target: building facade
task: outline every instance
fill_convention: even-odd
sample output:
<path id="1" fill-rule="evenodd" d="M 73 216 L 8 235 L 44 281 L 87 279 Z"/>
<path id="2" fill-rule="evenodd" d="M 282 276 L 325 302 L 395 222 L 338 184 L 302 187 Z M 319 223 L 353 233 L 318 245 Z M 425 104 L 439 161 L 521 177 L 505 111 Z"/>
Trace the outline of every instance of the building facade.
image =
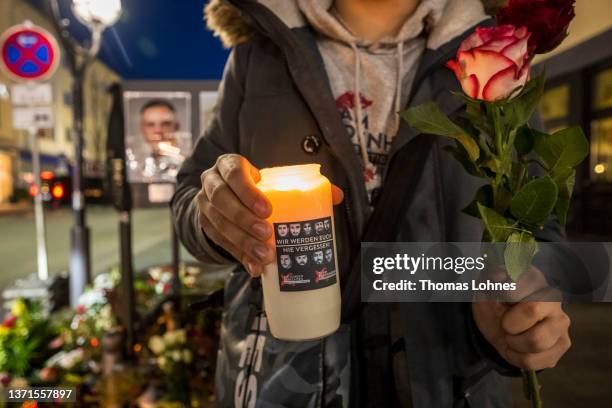
<path id="1" fill-rule="evenodd" d="M 574 202 L 569 221 L 568 232 L 579 238 L 588 239 L 599 236 L 612 237 L 612 45 L 612 17 L 609 0 L 576 0 L 576 17 L 569 27 L 570 35 L 558 49 L 537 61 L 545 69 L 548 80 L 540 111 L 543 119 L 549 131 L 572 126 L 582 126 L 590 142 L 590 155 L 577 172 Z"/>
<path id="2" fill-rule="evenodd" d="M 13 129 L 10 95 L 11 80 L 0 72 L 0 203 L 17 199 L 22 195 L 32 178 L 30 148 L 26 132 Z M 98 59 L 90 66 L 85 81 L 84 157 L 86 162 L 85 175 L 96 176 L 102 174 L 105 157 L 106 129 L 111 103 L 107 90 L 111 84 L 120 80 L 119 76 Z M 58 71 L 50 81 L 53 89 L 53 104 L 55 119 L 54 129 L 41 130 L 38 135 L 43 169 L 55 172 L 60 175 L 69 171 L 69 165 L 74 155 L 72 138 L 72 76 L 65 60 L 62 60 Z M 45 15 L 24 0 L 1 0 L 0 5 L 0 33 L 12 26 L 29 20 L 57 35 L 51 23 Z"/>

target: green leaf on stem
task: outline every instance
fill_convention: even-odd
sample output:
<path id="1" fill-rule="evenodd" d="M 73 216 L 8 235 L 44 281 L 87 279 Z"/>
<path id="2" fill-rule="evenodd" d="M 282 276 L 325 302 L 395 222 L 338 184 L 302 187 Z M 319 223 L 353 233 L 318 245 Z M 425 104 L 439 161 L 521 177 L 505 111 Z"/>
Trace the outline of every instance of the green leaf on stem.
<path id="1" fill-rule="evenodd" d="M 570 200 L 571 199 L 563 198 L 559 197 L 555 206 L 555 214 L 557 217 L 561 226 L 563 227 L 566 225 L 567 221 L 567 215 L 569 210 Z"/>
<path id="2" fill-rule="evenodd" d="M 483 101 L 475 101 L 468 97 L 468 101 L 466 103 L 466 109 L 465 116 L 473 125 L 475 127 L 481 131 L 489 135 L 493 135 L 494 131 L 493 127 L 485 109 L 482 109 Z"/>
<path id="3" fill-rule="evenodd" d="M 477 206 L 480 217 L 484 224 L 488 237 L 491 242 L 506 242 L 507 239 L 511 232 L 511 226 L 505 218 L 494 210 L 477 202 Z"/>
<path id="4" fill-rule="evenodd" d="M 549 168 L 552 173 L 558 173 L 568 168 L 574 168 L 584 160 L 588 154 L 589 150 L 589 144 L 581 128 L 576 126 L 561 130 L 551 135 L 541 133 L 536 135 L 535 140 L 535 151 Z"/>
<path id="5" fill-rule="evenodd" d="M 496 194 L 494 198 L 494 208 L 498 213 L 503 214 L 507 211 L 511 203 L 513 197 L 511 192 L 503 185 L 498 187 Z"/>
<path id="6" fill-rule="evenodd" d="M 527 124 L 520 127 L 517 131 L 515 142 L 514 146 L 519 156 L 524 156 L 528 154 L 533 150 L 535 143 L 535 134 L 540 133 L 536 130 L 532 129 Z"/>
<path id="7" fill-rule="evenodd" d="M 516 97 L 500 102 L 503 110 L 505 128 L 509 131 L 517 128 L 527 123 L 532 116 L 543 94 L 545 81 L 544 74 L 541 74 L 530 80 Z"/>
<path id="8" fill-rule="evenodd" d="M 490 170 L 491 172 L 496 173 L 502 173 L 503 175 L 502 166 L 502 161 L 496 156 L 491 156 L 484 160 L 481 164 L 481 166 L 486 168 Z"/>
<path id="9" fill-rule="evenodd" d="M 510 278 L 515 282 L 519 279 L 522 274 L 530 267 L 532 260 L 536 253 L 537 249 L 537 244 L 534 237 L 531 233 L 522 231 L 517 231 L 512 233 L 511 233 L 506 242 L 506 246 L 504 252 L 504 259 L 507 272 Z"/>
<path id="10" fill-rule="evenodd" d="M 510 213 L 520 221 L 526 224 L 534 226 L 543 224 L 547 219 L 551 213 L 557 200 L 558 188 L 554 181 L 548 176 L 544 176 L 533 180 L 524 185 L 516 194 L 512 199 L 510 206 Z"/>
<path id="11" fill-rule="evenodd" d="M 472 161 L 476 161 L 480 155 L 480 151 L 478 146 L 474 139 L 469 134 L 469 133 L 453 122 L 446 116 L 434 102 L 430 102 L 425 104 L 407 109 L 400 114 L 403 119 L 413 128 L 423 133 L 431 134 L 450 137 L 459 141 L 465 149 Z"/>
<path id="12" fill-rule="evenodd" d="M 480 148 L 482 153 L 481 156 L 481 161 L 483 157 L 483 156 L 487 157 L 492 155 L 491 148 L 489 142 L 487 134 L 480 132 L 477 139 L 478 139 L 478 144 Z"/>
<path id="13" fill-rule="evenodd" d="M 557 216 L 561 225 L 565 225 L 567 221 L 567 214 L 575 183 L 576 171 L 572 168 L 566 168 L 553 175 L 553 179 L 558 187 L 558 199 L 555 208 L 555 213 Z"/>

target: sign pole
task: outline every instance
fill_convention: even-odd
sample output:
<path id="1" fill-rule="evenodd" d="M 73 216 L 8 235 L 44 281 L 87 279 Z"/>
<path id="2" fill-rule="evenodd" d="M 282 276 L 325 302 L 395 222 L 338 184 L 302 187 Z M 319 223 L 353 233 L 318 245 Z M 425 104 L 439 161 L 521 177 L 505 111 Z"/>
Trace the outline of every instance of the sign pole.
<path id="1" fill-rule="evenodd" d="M 125 298 L 123 314 L 123 324 L 126 330 L 126 354 L 129 358 L 133 356 L 133 347 L 136 341 L 135 334 L 135 323 L 134 276 L 132 261 L 132 219 L 130 210 L 126 210 L 119 213 L 120 257 L 121 255 L 121 293 Z"/>
<path id="2" fill-rule="evenodd" d="M 74 216 L 74 223 L 71 229 L 70 274 L 70 306 L 77 306 L 78 297 L 84 292 L 86 286 L 91 280 L 90 255 L 90 232 L 86 222 L 86 205 L 83 190 L 84 185 L 83 181 L 84 171 L 83 166 L 84 162 L 83 157 L 83 119 L 84 115 L 83 88 L 84 76 L 86 65 L 84 65 L 74 72 L 73 91 L 73 117 L 74 129 L 73 135 L 74 151 L 74 163 L 72 175 L 72 205 Z"/>
<path id="3" fill-rule="evenodd" d="M 23 23 L 9 28 L 0 35 L 0 70 L 11 79 L 26 84 L 13 86 L 11 96 L 13 107 L 13 128 L 27 130 L 32 152 L 32 165 L 35 181 L 36 192 L 34 200 L 37 252 L 37 273 L 39 281 L 47 281 L 49 275 L 42 191 L 40 154 L 37 135 L 38 129 L 53 128 L 52 91 L 51 85 L 43 83 L 53 76 L 59 65 L 60 57 L 60 51 L 56 40 L 48 31 L 36 26 L 30 20 Z"/>
<path id="4" fill-rule="evenodd" d="M 109 92 L 112 96 L 113 102 L 108 124 L 107 151 L 107 177 L 110 190 L 112 203 L 118 213 L 119 226 L 121 271 L 121 294 L 123 301 L 121 321 L 126 330 L 126 356 L 133 357 L 134 353 L 133 347 L 135 343 L 136 321 L 134 294 L 134 280 L 132 246 L 132 219 L 131 215 L 132 203 L 131 193 L 128 182 L 125 164 L 126 163 L 125 132 L 123 106 L 123 93 L 120 83 L 115 83 L 109 88 Z"/>
<path id="5" fill-rule="evenodd" d="M 43 280 L 47 280 L 49 276 L 48 267 L 47 249 L 46 244 L 46 234 L 41 185 L 40 153 L 39 152 L 37 136 L 37 127 L 31 126 L 28 130 L 32 153 L 32 166 L 35 179 L 36 193 L 34 200 L 35 219 L 36 231 L 37 253 L 38 279 Z"/>

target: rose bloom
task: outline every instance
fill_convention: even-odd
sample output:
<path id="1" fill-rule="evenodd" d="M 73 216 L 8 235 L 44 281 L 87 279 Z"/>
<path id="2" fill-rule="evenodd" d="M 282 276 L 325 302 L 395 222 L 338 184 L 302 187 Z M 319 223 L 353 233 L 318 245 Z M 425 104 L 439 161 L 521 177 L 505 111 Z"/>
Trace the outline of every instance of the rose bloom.
<path id="1" fill-rule="evenodd" d="M 17 316 L 12 314 L 9 314 L 2 323 L 3 327 L 10 329 L 14 327 L 17 320 Z"/>
<path id="2" fill-rule="evenodd" d="M 64 335 L 62 334 L 60 334 L 52 340 L 49 344 L 49 348 L 52 349 L 57 349 L 63 346 L 65 342 Z"/>
<path id="3" fill-rule="evenodd" d="M 56 368 L 54 367 L 43 367 L 40 371 L 39 376 L 40 380 L 44 382 L 49 382 L 53 381 L 57 378 L 58 372 Z"/>
<path id="4" fill-rule="evenodd" d="M 509 0 L 507 6 L 499 10 L 496 19 L 499 24 L 507 24 L 525 26 L 530 32 L 529 46 L 530 54 L 542 54 L 550 51 L 557 47 L 568 35 L 568 27 L 575 15 L 574 6 L 575 0 Z"/>
<path id="5" fill-rule="evenodd" d="M 465 93 L 472 98 L 487 101 L 495 101 L 509 97 L 528 80 L 530 68 L 528 49 L 529 32 L 524 26 L 518 29 L 510 25 L 503 25 L 489 28 L 478 27 L 475 32 L 463 41 L 459 48 L 456 59 L 448 62 L 446 66 L 453 70 Z"/>
<path id="6" fill-rule="evenodd" d="M 6 372 L 1 372 L 0 375 L 0 384 L 2 384 L 4 386 L 8 386 L 10 383 L 12 378 L 10 373 Z"/>

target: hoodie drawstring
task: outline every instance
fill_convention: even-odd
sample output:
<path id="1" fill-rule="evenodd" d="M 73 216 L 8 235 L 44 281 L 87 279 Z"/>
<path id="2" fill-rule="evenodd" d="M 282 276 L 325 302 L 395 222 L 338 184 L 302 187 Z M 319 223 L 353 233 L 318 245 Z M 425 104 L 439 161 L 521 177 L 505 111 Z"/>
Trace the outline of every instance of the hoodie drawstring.
<path id="1" fill-rule="evenodd" d="M 403 42 L 399 41 L 396 48 L 397 54 L 398 70 L 397 74 L 396 83 L 395 102 L 394 123 L 393 127 L 389 133 L 390 135 L 394 135 L 398 132 L 400 124 L 400 116 L 399 114 L 401 107 L 402 109 L 401 102 L 402 95 L 401 95 L 404 70 L 403 46 Z"/>
<path id="2" fill-rule="evenodd" d="M 363 122 L 362 124 L 363 117 L 361 103 L 361 61 L 358 48 L 356 44 L 353 41 L 350 45 L 354 53 L 354 72 L 355 72 L 354 76 L 353 103 L 355 107 L 355 115 L 356 129 L 364 170 L 371 166 L 368 155 L 367 148 L 367 144 L 365 139 L 365 135 L 363 131 Z"/>

